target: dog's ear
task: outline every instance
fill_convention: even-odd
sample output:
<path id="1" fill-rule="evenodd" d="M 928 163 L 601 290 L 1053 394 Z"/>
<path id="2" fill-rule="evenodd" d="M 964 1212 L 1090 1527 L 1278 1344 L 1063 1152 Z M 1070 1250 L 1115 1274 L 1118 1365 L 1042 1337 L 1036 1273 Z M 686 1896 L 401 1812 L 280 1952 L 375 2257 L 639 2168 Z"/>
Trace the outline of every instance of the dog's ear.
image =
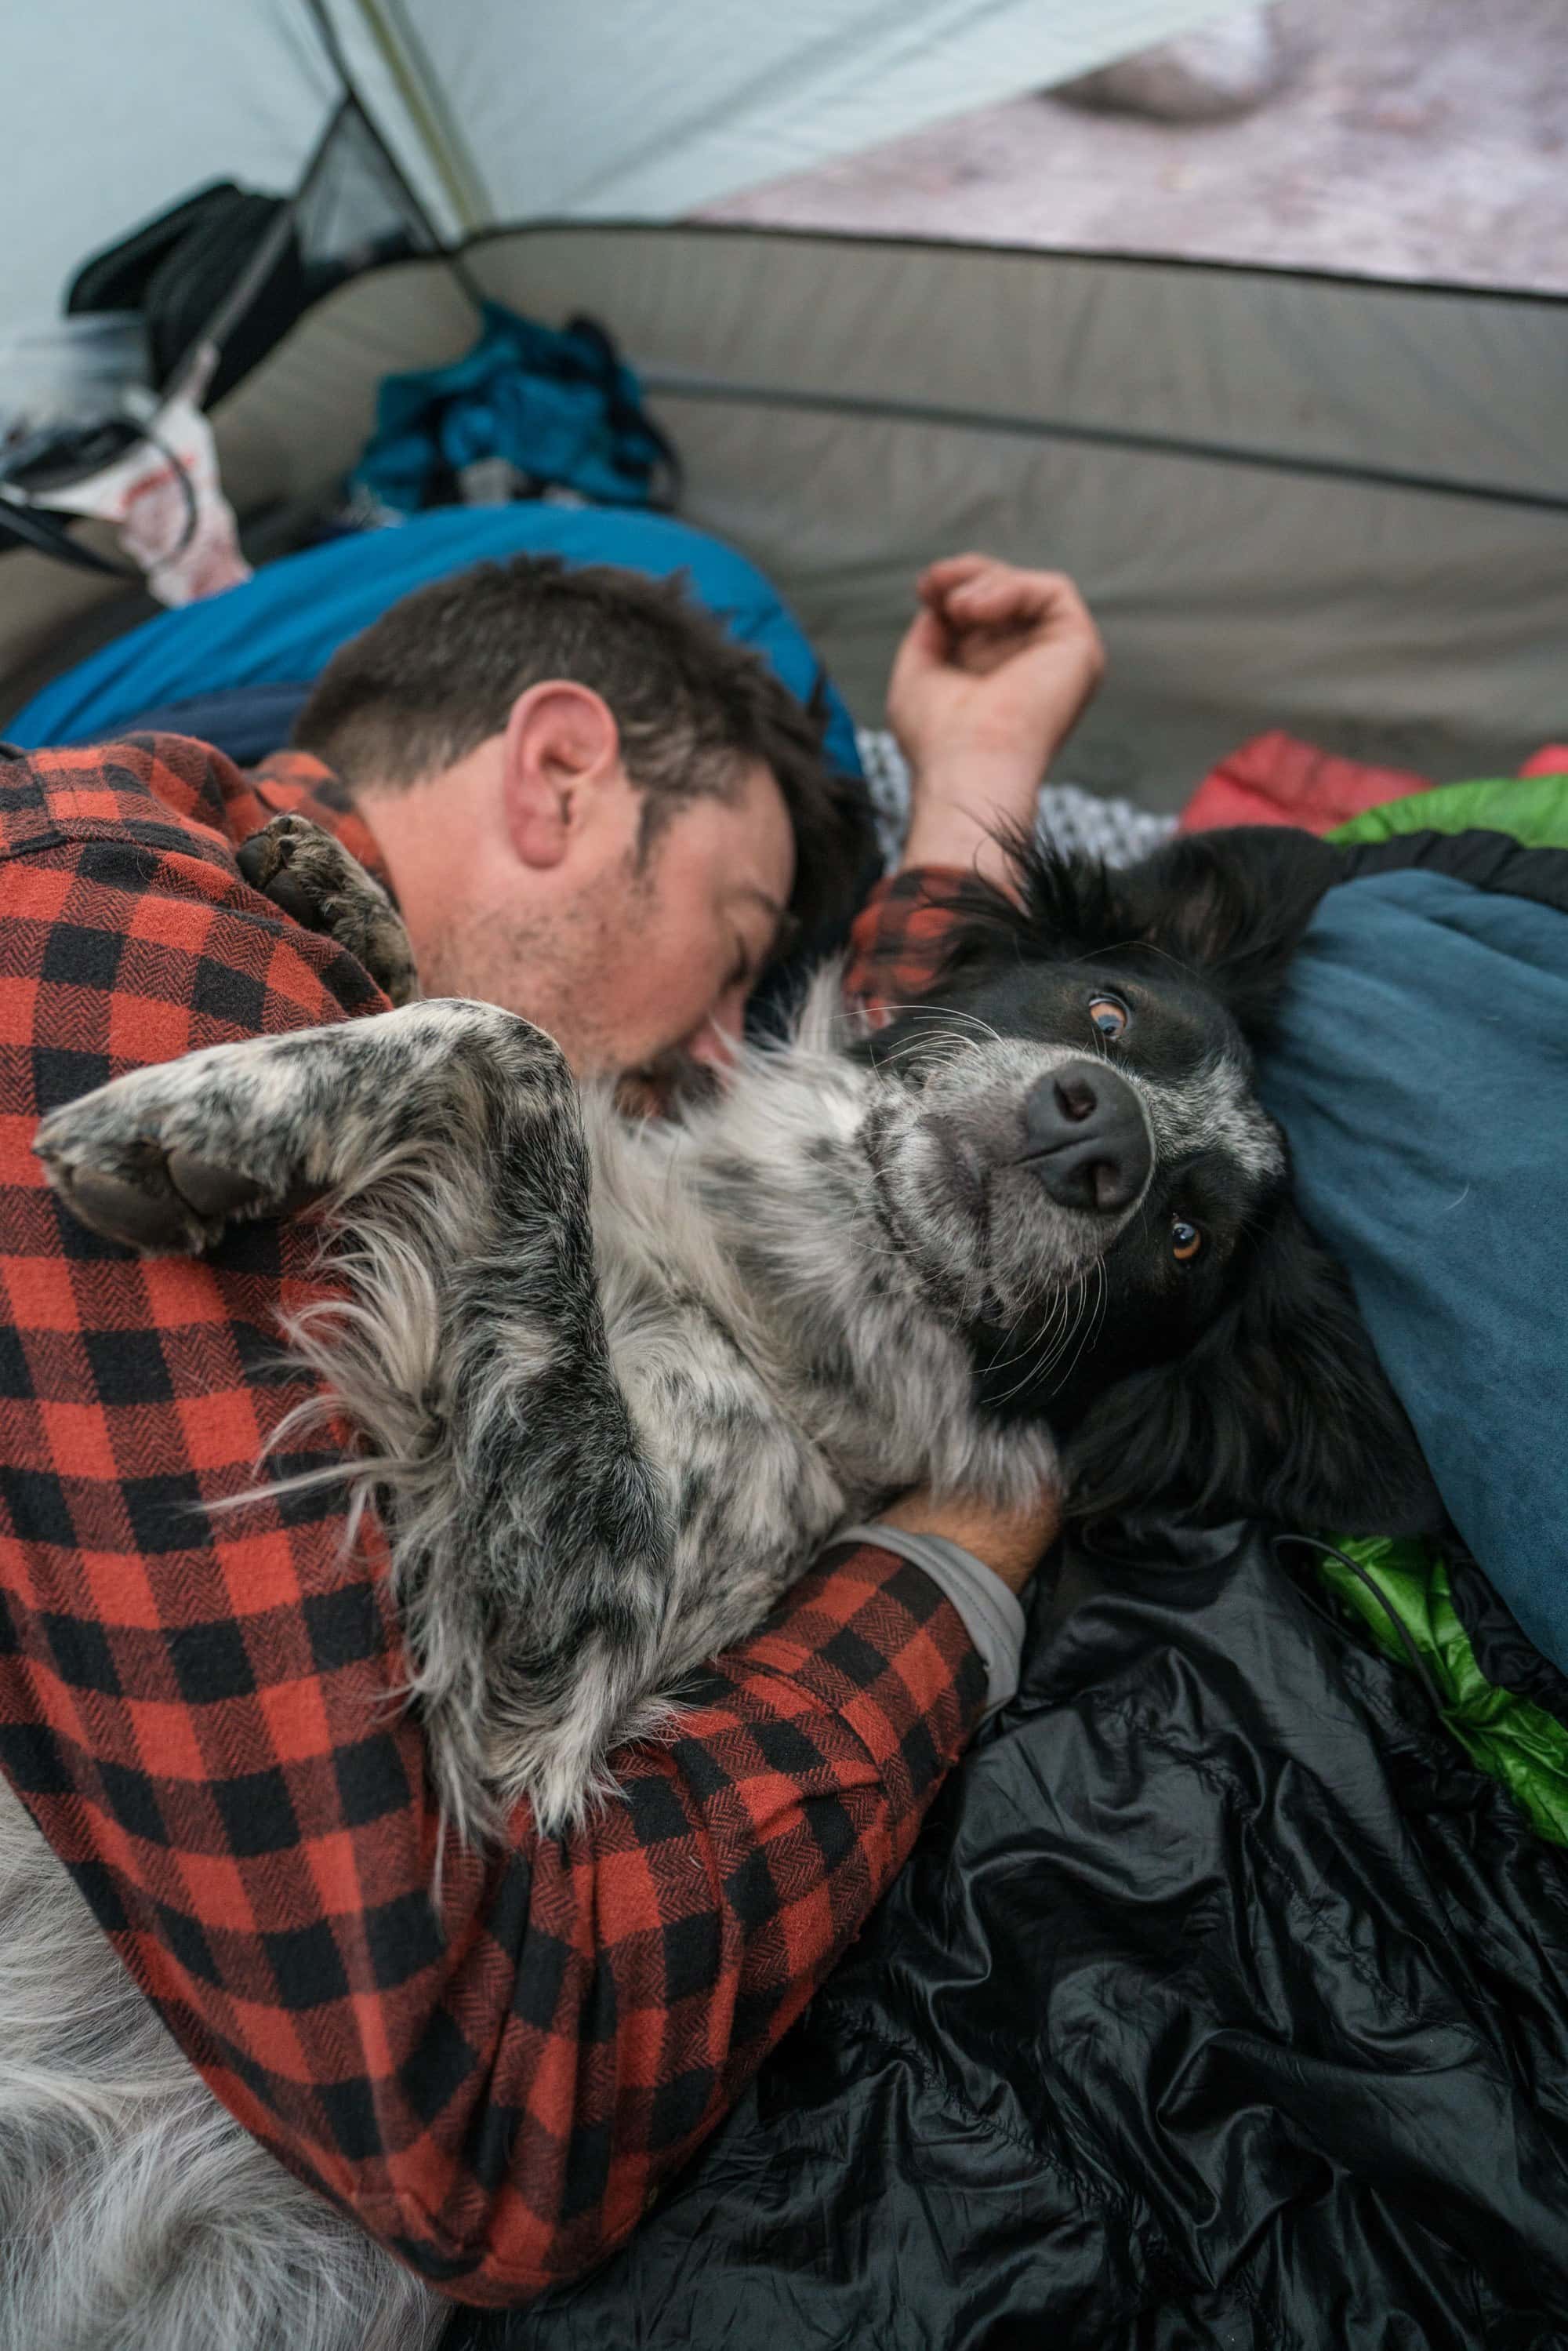
<path id="1" fill-rule="evenodd" d="M 1264 1034 L 1291 956 L 1322 893 L 1344 873 L 1342 853 L 1312 835 L 1289 827 L 1251 826 L 1178 837 L 1130 869 L 1109 870 L 1099 861 L 1060 852 L 1016 829 L 998 834 L 1013 859 L 1020 888 L 1017 900 L 972 876 L 933 878 L 923 885 L 924 904 L 942 914 L 946 930 L 939 968 L 922 987 L 922 995 L 940 999 L 993 965 L 998 955 L 1046 962 L 1113 955 L 1141 946 L 1198 974 L 1254 1039 Z M 876 1050 L 904 1040 L 886 1032 Z"/>
<path id="2" fill-rule="evenodd" d="M 1290 827 L 1259 825 L 1180 836 L 1116 879 L 1114 920 L 1123 932 L 1201 973 L 1246 1031 L 1254 1035 L 1265 1029 L 1291 956 L 1324 891 L 1343 875 L 1341 853 L 1314 836 Z"/>
<path id="3" fill-rule="evenodd" d="M 1252 1242 L 1233 1300 L 1186 1355 L 1120 1382 L 1092 1407 L 1066 1448 L 1070 1510 L 1084 1519 L 1165 1507 L 1207 1520 L 1252 1516 L 1295 1528 L 1387 1535 L 1437 1531 L 1445 1522 L 1444 1509 L 1406 1416 L 1380 1368 L 1345 1277 L 1287 1203 Z"/>

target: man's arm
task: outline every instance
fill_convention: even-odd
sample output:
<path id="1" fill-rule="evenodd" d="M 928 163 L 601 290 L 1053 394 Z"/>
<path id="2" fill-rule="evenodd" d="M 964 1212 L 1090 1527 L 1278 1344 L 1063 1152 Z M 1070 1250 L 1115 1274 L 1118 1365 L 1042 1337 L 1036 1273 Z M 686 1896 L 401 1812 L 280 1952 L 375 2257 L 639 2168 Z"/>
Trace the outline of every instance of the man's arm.
<path id="1" fill-rule="evenodd" d="M 1039 788 L 1057 752 L 1097 688 L 1104 668 L 1103 649 L 1094 622 L 1074 583 L 1062 573 L 1023 569 L 978 554 L 963 554 L 930 565 L 918 580 L 919 609 L 897 652 L 888 688 L 888 719 L 911 768 L 911 819 L 903 861 L 904 868 L 956 868 L 1010 890 L 1013 875 L 998 835 L 1032 831 Z"/>
<path id="2" fill-rule="evenodd" d="M 1040 780 L 1103 675 L 1104 655 L 1098 631 L 1074 583 L 1061 573 L 1025 571 L 981 555 L 965 553 L 930 565 L 917 581 L 918 610 L 897 652 L 890 681 L 887 715 L 911 770 L 911 819 L 899 871 L 878 886 L 853 925 L 844 981 L 845 998 L 873 1015 L 926 992 L 940 968 L 954 918 L 953 884 L 978 878 L 1009 893 L 1017 883 L 1007 841 L 1033 834 Z M 1059 1497 L 1049 1496 L 1013 1522 L 922 1493 L 909 1496 L 883 1516 L 883 1527 L 938 1537 L 980 1562 L 1015 1594 L 1020 1593 L 1059 1529 Z"/>
<path id="3" fill-rule="evenodd" d="M 831 1558 L 795 1588 L 767 1628 L 719 1663 L 675 1741 L 617 1758 L 625 1792 L 570 1840 L 543 1841 L 521 1813 L 497 1853 L 442 1844 L 372 1524 L 350 1528 L 331 1486 L 210 1514 L 254 1483 L 257 1453 L 319 1395 L 278 1363 L 275 1321 L 320 1291 L 307 1228 L 245 1227 L 208 1261 L 140 1260 L 91 1237 L 58 1207 L 29 1147 L 38 1113 L 136 1064 L 228 1038 L 328 1022 L 373 998 L 330 943 L 297 930 L 240 882 L 187 744 L 44 759 L 0 774 L 29 813 L 1 864 L 0 1157 L 9 1401 L 0 1419 L 0 1764 L 188 2055 L 242 2123 L 447 2292 L 479 2304 L 512 2301 L 585 2268 L 631 2229 L 658 2181 L 690 2153 L 807 1999 L 888 1883 L 986 1702 L 983 1666 L 958 1612 L 917 1566 L 872 1546 Z M 287 1440 L 283 1468 L 332 1469 L 349 1439 L 334 1425 Z"/>
<path id="4" fill-rule="evenodd" d="M 1007 842 L 1033 834 L 1040 784 L 1052 759 L 1097 689 L 1105 664 L 1096 624 L 1073 582 L 1061 573 L 1027 570 L 971 552 L 928 566 L 917 582 L 918 610 L 895 654 L 887 697 L 888 719 L 911 768 L 910 821 L 898 872 L 875 890 L 852 928 L 844 994 L 871 1012 L 922 994 L 934 982 L 951 926 L 953 883 L 978 878 L 1010 893 L 1017 883 Z"/>

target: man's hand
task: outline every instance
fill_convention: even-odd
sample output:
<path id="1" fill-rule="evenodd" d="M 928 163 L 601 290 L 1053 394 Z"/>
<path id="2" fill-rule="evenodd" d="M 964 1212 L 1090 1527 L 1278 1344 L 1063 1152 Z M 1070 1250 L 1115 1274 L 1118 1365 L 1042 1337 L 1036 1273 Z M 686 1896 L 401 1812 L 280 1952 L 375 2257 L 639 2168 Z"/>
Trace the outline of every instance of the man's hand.
<path id="1" fill-rule="evenodd" d="M 992 839 L 998 827 L 1032 828 L 1038 788 L 1053 757 L 1098 686 L 1105 662 L 1097 626 L 1072 581 L 1061 573 L 1026 570 L 979 554 L 964 554 L 932 564 L 916 583 L 922 605 L 895 656 L 887 699 L 888 720 L 912 768 L 912 817 L 904 863 L 962 865 L 1009 889 L 1011 871 Z"/>
<path id="2" fill-rule="evenodd" d="M 1037 1501 L 1020 1510 L 1009 1512 L 980 1502 L 956 1499 L 934 1499 L 926 1491 L 914 1491 L 877 1514 L 879 1522 L 915 1534 L 934 1534 L 953 1541 L 993 1572 L 1014 1593 L 1021 1593 L 1044 1554 L 1061 1531 L 1061 1495 L 1055 1489 L 1043 1489 Z"/>

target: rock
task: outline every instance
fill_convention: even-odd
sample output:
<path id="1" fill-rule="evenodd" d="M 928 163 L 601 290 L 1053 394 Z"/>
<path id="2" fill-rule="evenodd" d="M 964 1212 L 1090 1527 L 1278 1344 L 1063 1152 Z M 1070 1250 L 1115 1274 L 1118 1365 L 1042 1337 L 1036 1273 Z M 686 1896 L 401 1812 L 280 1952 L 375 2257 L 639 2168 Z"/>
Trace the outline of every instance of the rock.
<path id="1" fill-rule="evenodd" d="M 1287 78 L 1291 61 L 1270 6 L 1252 5 L 1234 10 L 1210 23 L 1056 88 L 1048 94 L 1091 110 L 1130 112 L 1166 122 L 1218 120 L 1247 113 L 1263 102 Z"/>

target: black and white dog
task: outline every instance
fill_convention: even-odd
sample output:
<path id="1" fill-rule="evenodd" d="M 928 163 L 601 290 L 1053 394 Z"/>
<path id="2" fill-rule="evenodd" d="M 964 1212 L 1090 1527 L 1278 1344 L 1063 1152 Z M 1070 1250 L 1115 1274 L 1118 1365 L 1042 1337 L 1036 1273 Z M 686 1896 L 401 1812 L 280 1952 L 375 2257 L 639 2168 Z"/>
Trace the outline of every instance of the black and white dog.
<path id="1" fill-rule="evenodd" d="M 380 1019 L 215 1049 L 123 1078 L 46 1119 L 37 1145 L 61 1196 L 98 1230 L 145 1249 L 206 1249 L 231 1221 L 322 1197 L 354 1290 L 351 1309 L 308 1315 L 291 1336 L 364 1433 L 354 1478 L 384 1515 L 433 1767 L 449 1815 L 476 1834 L 519 1794 L 558 1832 L 607 1795 L 613 1749 L 658 1728 L 685 1672 L 747 1633 L 833 1532 L 914 1485 L 1016 1503 L 1062 1471 L 1073 1513 L 1156 1508 L 1393 1531 L 1441 1515 L 1407 1423 L 1375 1364 L 1345 1284 L 1290 1205 L 1284 1144 L 1254 1093 L 1251 1052 L 1334 857 L 1304 836 L 1269 831 L 1186 840 L 1121 876 L 1022 853 L 1023 904 L 970 890 L 940 987 L 879 1033 L 849 1038 L 831 979 L 816 984 L 789 1042 L 747 1055 L 727 1091 L 677 1123 L 631 1123 L 574 1085 L 552 1040 L 519 1019 L 476 1002 L 413 1002 Z M 0 2123 L 13 2175 L 0 2185 L 0 2229 L 47 2203 L 55 2234 L 18 2273 L 0 2345 L 68 2306 L 110 2320 L 27 2338 L 172 2351 L 211 2343 L 329 2351 L 422 2339 L 408 2281 L 243 2140 L 137 2003 L 144 2073 L 154 2036 L 168 2076 L 169 2146 L 144 2096 L 139 2168 L 99 2134 L 98 2212 L 111 2172 L 162 2180 L 162 2266 L 141 2246 L 145 2309 L 112 2272 L 133 2231 L 65 2223 L 64 2115 L 105 2022 L 60 2023 L 75 1966 L 98 1999 L 115 1961 L 20 1813 L 0 1818 Z M 196 2116 L 226 2147 L 228 2231 L 175 2234 L 183 2221 L 178 2137 Z M 321 837 L 279 819 L 276 840 L 338 907 L 372 887 Z M 79 1952 L 31 1960 L 24 1878 L 58 1944 L 79 1917 Z M 354 2294 L 300 2293 L 313 2268 L 359 2279 Z M 48 2025 L 13 1988 L 49 1978 Z M 35 2122 L 16 2129 L 11 2083 L 25 2076 Z"/>

